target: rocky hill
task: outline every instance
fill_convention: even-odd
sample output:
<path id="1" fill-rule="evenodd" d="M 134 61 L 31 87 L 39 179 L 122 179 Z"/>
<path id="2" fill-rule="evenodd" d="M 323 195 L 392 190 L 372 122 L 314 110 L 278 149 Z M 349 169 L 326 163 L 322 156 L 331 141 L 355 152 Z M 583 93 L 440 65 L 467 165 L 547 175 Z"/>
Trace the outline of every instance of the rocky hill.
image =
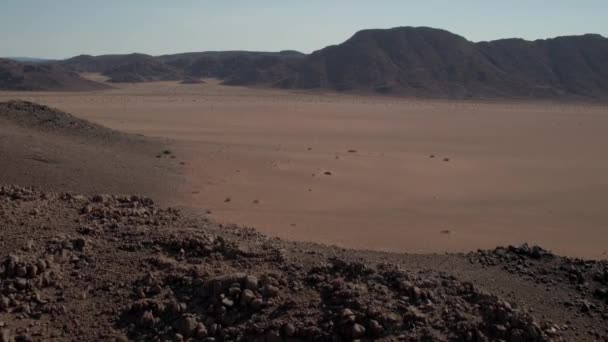
<path id="1" fill-rule="evenodd" d="M 110 137 L 115 138 L 127 135 L 121 133 L 82 119 L 77 118 L 72 115 L 50 107 L 26 101 L 10 101 L 8 102 L 0 102 L 0 121 L 9 122 L 17 125 L 26 129 L 53 133 L 85 136 L 89 138 L 94 137 Z"/>
<path id="2" fill-rule="evenodd" d="M 476 43 L 444 30 L 425 27 L 400 27 L 391 29 L 362 30 L 341 44 L 327 47 L 308 55 L 293 51 L 271 52 L 229 51 L 183 53 L 156 57 L 140 54 L 91 56 L 82 55 L 58 63 L 77 72 L 97 72 L 105 74 L 113 82 L 141 82 L 209 77 L 222 79 L 227 85 L 260 85 L 293 89 L 318 89 L 442 98 L 480 98 L 608 99 L 608 39 L 599 35 L 572 36 L 532 41 L 509 39 Z M 6 72 L 0 75 L 0 83 L 12 82 L 19 77 Z M 47 88 L 43 80 L 33 79 L 28 83 L 30 88 Z M 46 63 L 38 68 L 51 68 Z"/>
<path id="3" fill-rule="evenodd" d="M 152 56 L 144 54 L 132 53 L 134 54 L 118 55 L 103 55 L 99 56 L 81 55 L 70 58 L 60 62 L 63 65 L 75 71 L 80 72 L 103 73 L 125 64 L 133 63 L 153 58 Z"/>
<path id="4" fill-rule="evenodd" d="M 118 83 L 135 83 L 156 81 L 177 80 L 182 79 L 182 71 L 179 69 L 165 63 L 159 59 L 145 54 L 129 54 L 127 55 L 108 55 L 96 56 L 82 55 L 71 58 L 61 62 L 61 64 L 74 70 L 80 72 L 86 72 L 101 73 L 109 78 L 109 82 Z"/>
<path id="5" fill-rule="evenodd" d="M 473 341 L 599 341 L 605 338 L 606 323 L 600 316 L 605 310 L 606 263 L 558 258 L 538 247 L 512 247 L 462 256 L 410 256 L 356 251 L 270 239 L 250 229 L 219 226 L 202 217 L 186 215 L 175 209 L 158 207 L 151 199 L 142 196 L 100 195 L 86 196 L 62 192 L 43 192 L 16 186 L 0 186 L 0 226 L 4 227 L 0 260 L 0 335 L 2 341 L 52 340 L 57 341 L 165 341 L 237 340 L 260 341 L 334 340 Z M 576 281 L 599 289 L 593 294 L 573 289 Z M 569 295 L 583 297 L 580 302 L 561 303 Z M 474 273 L 474 283 L 457 273 Z M 535 282 L 543 284 L 542 289 L 534 289 Z M 509 293 L 509 298 L 501 297 L 500 292 Z"/>
<path id="6" fill-rule="evenodd" d="M 580 95 L 579 96 L 604 98 L 608 93 L 608 39 L 601 36 L 592 34 L 580 36 L 569 36 L 531 42 L 519 39 L 508 39 L 476 44 L 476 46 L 495 67 L 508 76 L 511 82 L 525 90 L 524 94 L 532 97 L 541 96 Z"/>
<path id="7" fill-rule="evenodd" d="M 179 70 L 155 59 L 148 59 L 130 62 L 108 70 L 103 73 L 105 76 L 109 77 L 109 82 L 118 83 L 134 83 L 158 81 L 171 81 L 180 80 L 182 77 L 182 72 Z"/>
<path id="8" fill-rule="evenodd" d="M 576 36 L 534 41 L 527 41 L 516 39 L 477 43 L 471 42 L 462 37 L 443 30 L 421 27 L 403 27 L 386 30 L 367 30 L 359 32 L 344 43 L 314 52 L 299 65 L 296 72 L 278 81 L 280 86 L 288 88 L 348 90 L 368 91 L 406 95 L 457 98 L 546 98 L 569 97 L 608 98 L 608 39 L 597 35 Z"/>
<path id="9" fill-rule="evenodd" d="M 179 186 L 181 164 L 177 156 L 171 153 L 167 142 L 116 131 L 50 107 L 23 101 L 0 102 L 0 181 L 31 186 L 42 186 L 46 189 L 67 191 L 94 192 L 106 189 L 113 191 L 123 191 L 127 189 L 150 195 L 161 196 L 165 194 L 167 189 L 174 189 Z M 125 173 L 125 169 L 133 171 Z"/>
<path id="10" fill-rule="evenodd" d="M 238 79 L 238 84 L 250 84 L 267 83 L 287 74 L 291 71 L 281 69 L 277 71 L 272 70 L 274 66 L 283 66 L 283 61 L 287 62 L 302 59 L 305 55 L 296 51 L 268 52 L 233 51 L 202 52 L 186 53 L 154 57 L 142 54 L 89 56 L 84 54 L 64 61 L 61 64 L 80 72 L 94 72 L 101 73 L 109 77 L 111 82 L 122 83 L 126 82 L 131 83 L 166 80 L 176 80 L 184 78 L 217 78 L 229 80 Z"/>
<path id="11" fill-rule="evenodd" d="M 4 59 L 0 59 L 0 90 L 20 90 L 24 91 L 37 90 L 72 91 L 109 89 L 107 85 L 88 80 L 81 77 L 77 73 L 57 64 L 47 63 L 26 64 Z"/>

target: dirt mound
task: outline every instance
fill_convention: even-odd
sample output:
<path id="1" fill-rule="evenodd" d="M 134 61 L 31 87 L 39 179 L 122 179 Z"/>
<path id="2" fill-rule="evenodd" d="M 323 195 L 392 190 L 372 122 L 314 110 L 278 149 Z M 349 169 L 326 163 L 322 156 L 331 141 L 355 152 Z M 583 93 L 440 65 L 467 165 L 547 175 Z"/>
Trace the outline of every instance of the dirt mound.
<path id="1" fill-rule="evenodd" d="M 0 178 L 0 182 L 33 185 L 52 190 L 77 191 L 87 193 L 102 191 L 126 191 L 120 189 L 128 189 L 133 192 L 145 191 L 149 195 L 163 195 L 168 188 L 175 188 L 180 180 L 179 169 L 183 167 L 177 157 L 160 159 L 155 157 L 169 147 L 167 142 L 119 132 L 73 116 L 58 110 L 33 103 L 20 101 L 0 103 Z"/>
<path id="2" fill-rule="evenodd" d="M 420 341 L 549 341 L 572 340 L 573 332 L 585 327 L 565 327 L 536 316 L 514 299 L 508 301 L 452 274 L 431 269 L 408 270 L 396 265 L 397 256 L 349 251 L 307 244 L 288 243 L 264 237 L 250 229 L 218 226 L 201 217 L 185 215 L 174 209 L 161 209 L 146 197 L 105 195 L 85 196 L 68 193 L 43 193 L 28 188 L 0 186 L 0 224 L 4 227 L 2 244 L 5 255 L 0 258 L 0 319 L 3 339 L 81 340 L 82 341 L 125 339 L 142 340 L 334 340 L 373 339 Z M 579 340 L 602 338 L 600 323 L 589 335 L 577 335 Z"/>
<path id="3" fill-rule="evenodd" d="M 77 118 L 72 115 L 50 107 L 26 101 L 11 101 L 7 102 L 0 102 L 0 119 L 5 120 L 26 128 L 38 130 L 46 132 L 52 132 L 90 137 L 124 137 L 125 135 L 116 131 L 107 128 L 82 119 Z"/>
<path id="4" fill-rule="evenodd" d="M 608 317 L 608 277 L 608 261 L 598 261 L 559 257 L 554 255 L 538 246 L 531 247 L 525 244 L 519 247 L 511 246 L 506 248 L 500 247 L 490 251 L 480 251 L 468 254 L 469 260 L 473 263 L 479 263 L 486 267 L 500 267 L 513 274 L 532 281 L 548 285 L 552 287 L 563 287 L 576 292 L 578 297 L 560 303 L 566 307 L 585 313 L 591 312 Z"/>
<path id="5" fill-rule="evenodd" d="M 55 63 L 35 64 L 24 64 L 8 60 L 0 59 L 0 90 L 18 90 L 25 91 L 44 90 L 48 91 L 52 90 L 61 91 L 84 91 L 108 89 L 109 86 L 82 78 L 77 73 L 70 71 Z"/>

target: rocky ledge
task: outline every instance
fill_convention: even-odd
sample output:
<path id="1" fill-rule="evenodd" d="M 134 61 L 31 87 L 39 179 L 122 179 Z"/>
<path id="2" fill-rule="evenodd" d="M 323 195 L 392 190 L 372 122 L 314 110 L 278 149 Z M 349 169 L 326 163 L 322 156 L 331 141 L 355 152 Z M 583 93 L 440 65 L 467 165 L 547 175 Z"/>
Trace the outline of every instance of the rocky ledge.
<path id="1" fill-rule="evenodd" d="M 66 340 L 207 341 L 244 340 L 251 341 L 314 340 L 491 341 L 566 341 L 564 326 L 535 315 L 515 301 L 509 301 L 449 273 L 433 269 L 408 270 L 390 262 L 373 262 L 361 257 L 358 252 L 290 243 L 260 235 L 251 229 L 221 226 L 201 217 L 181 214 L 179 210 L 158 208 L 151 199 L 135 196 L 96 195 L 88 196 L 66 193 L 43 193 L 26 187 L 0 186 L 0 227 L 2 231 L 0 269 L 0 341 Z M 536 260 L 558 258 L 539 247 L 514 247 L 471 253 L 468 257 L 472 263 L 481 263 L 486 267 L 503 267 L 522 276 L 580 286 L 582 295 L 595 296 L 595 303 L 606 299 L 606 264 L 572 260 L 570 265 L 560 261 L 557 268 L 543 271 L 534 265 Z M 605 306 L 589 305 L 589 311 L 605 312 Z"/>

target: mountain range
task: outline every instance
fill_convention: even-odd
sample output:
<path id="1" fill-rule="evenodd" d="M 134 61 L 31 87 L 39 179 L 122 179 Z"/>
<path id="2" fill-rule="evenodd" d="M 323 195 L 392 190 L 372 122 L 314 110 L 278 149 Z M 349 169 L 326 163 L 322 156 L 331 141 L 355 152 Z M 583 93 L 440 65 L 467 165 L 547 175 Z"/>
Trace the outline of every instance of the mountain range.
<path id="1" fill-rule="evenodd" d="M 444 30 L 425 27 L 399 27 L 390 29 L 377 29 L 360 31 L 343 43 L 327 47 L 309 54 L 292 51 L 268 52 L 230 51 L 187 53 L 158 56 L 139 54 L 91 56 L 83 55 L 56 62 L 47 63 L 77 72 L 95 72 L 105 74 L 111 82 L 141 82 L 206 78 L 220 78 L 227 85 L 257 85 L 290 89 L 312 89 L 447 98 L 579 98 L 608 99 L 608 39 L 600 35 L 591 34 L 530 41 L 519 39 L 507 39 L 485 42 L 472 42 L 463 37 Z M 4 76 L 0 69 L 0 83 Z"/>
<path id="2" fill-rule="evenodd" d="M 58 63 L 20 63 L 13 60 L 4 59 L 0 59 L 0 90 L 40 91 L 54 90 L 63 91 L 84 91 L 108 89 L 108 85 L 88 80 L 81 77 L 77 72 L 73 71 Z"/>

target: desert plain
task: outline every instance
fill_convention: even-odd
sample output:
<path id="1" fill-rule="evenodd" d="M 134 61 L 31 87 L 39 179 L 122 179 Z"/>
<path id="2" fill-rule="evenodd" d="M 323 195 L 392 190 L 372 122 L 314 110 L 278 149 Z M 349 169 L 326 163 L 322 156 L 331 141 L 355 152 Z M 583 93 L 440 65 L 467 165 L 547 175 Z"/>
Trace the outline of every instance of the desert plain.
<path id="1" fill-rule="evenodd" d="M 268 235 L 299 241 L 308 241 L 350 248 L 412 253 L 463 252 L 525 242 L 536 243 L 561 255 L 598 259 L 608 258 L 608 152 L 608 107 L 604 104 L 544 102 L 428 100 L 346 94 L 307 92 L 224 86 L 213 79 L 202 84 L 182 84 L 171 82 L 113 85 L 113 89 L 91 92 L 0 92 L 0 101 L 21 99 L 51 106 L 80 117 L 120 131 L 160 138 L 170 146 L 172 156 L 179 164 L 180 181 L 168 183 L 172 186 L 162 197 L 165 204 L 191 210 L 206 210 L 215 221 L 251 226 Z M 147 187 L 139 185 L 140 192 L 146 195 Z"/>

